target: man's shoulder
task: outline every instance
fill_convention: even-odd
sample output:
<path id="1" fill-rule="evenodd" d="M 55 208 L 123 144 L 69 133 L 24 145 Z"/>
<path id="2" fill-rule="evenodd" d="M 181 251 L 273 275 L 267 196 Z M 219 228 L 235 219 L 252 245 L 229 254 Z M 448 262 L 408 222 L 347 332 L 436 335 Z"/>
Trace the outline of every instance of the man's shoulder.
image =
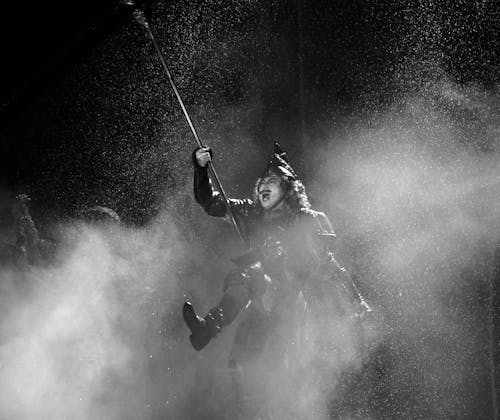
<path id="1" fill-rule="evenodd" d="M 240 217 L 256 217 L 258 214 L 258 207 L 254 201 L 249 198 L 238 199 L 232 198 L 229 200 L 232 210 Z"/>
<path id="2" fill-rule="evenodd" d="M 233 203 L 233 206 L 241 206 L 246 207 L 250 209 L 255 210 L 257 209 L 257 205 L 252 199 L 248 198 L 230 198 L 229 200 L 232 205 Z"/>
<path id="3" fill-rule="evenodd" d="M 309 221 L 313 226 L 317 228 L 317 230 L 323 234 L 327 234 L 335 236 L 332 225 L 329 219 L 325 213 L 321 211 L 315 210 L 308 208 L 302 208 L 299 213 L 302 220 Z"/>

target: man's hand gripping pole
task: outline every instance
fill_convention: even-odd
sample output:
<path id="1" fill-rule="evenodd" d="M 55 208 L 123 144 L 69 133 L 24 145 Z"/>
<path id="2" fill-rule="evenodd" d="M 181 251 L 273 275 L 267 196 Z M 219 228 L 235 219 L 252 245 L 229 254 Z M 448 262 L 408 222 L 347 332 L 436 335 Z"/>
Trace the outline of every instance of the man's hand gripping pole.
<path id="1" fill-rule="evenodd" d="M 147 20 L 143 10 L 142 10 L 134 5 L 133 0 L 127 0 L 126 5 L 134 7 L 133 15 L 136 21 L 143 27 L 150 38 L 153 44 L 158 56 L 167 75 L 169 82 L 181 108 L 197 144 L 200 148 L 204 147 L 199 137 L 192 121 L 187 111 L 183 101 L 175 84 L 172 76 L 165 59 L 160 49 L 152 29 Z M 226 211 L 242 243 L 246 245 L 245 239 L 234 215 L 231 208 L 230 203 L 215 169 L 211 161 L 207 163 L 209 173 L 226 205 Z"/>

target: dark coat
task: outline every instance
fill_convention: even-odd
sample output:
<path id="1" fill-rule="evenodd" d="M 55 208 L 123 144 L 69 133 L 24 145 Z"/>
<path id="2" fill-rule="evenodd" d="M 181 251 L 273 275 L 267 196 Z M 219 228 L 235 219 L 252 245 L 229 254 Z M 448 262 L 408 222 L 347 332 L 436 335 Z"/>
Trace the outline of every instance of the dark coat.
<path id="1" fill-rule="evenodd" d="M 278 289 L 278 298 L 279 306 L 285 306 L 291 304 L 291 300 L 295 300 L 301 290 L 307 299 L 307 294 L 322 295 L 320 274 L 324 273 L 324 266 L 331 264 L 332 254 L 332 246 L 335 236 L 331 223 L 323 212 L 316 211 L 306 208 L 293 210 L 286 206 L 283 211 L 265 212 L 259 204 L 250 199 L 229 199 L 232 212 L 244 236 L 247 240 L 250 249 L 257 249 L 262 253 L 264 270 L 271 278 Z M 195 164 L 194 189 L 195 199 L 209 215 L 217 217 L 226 217 L 226 205 L 220 194 L 212 188 L 209 178 L 207 168 L 203 168 Z"/>

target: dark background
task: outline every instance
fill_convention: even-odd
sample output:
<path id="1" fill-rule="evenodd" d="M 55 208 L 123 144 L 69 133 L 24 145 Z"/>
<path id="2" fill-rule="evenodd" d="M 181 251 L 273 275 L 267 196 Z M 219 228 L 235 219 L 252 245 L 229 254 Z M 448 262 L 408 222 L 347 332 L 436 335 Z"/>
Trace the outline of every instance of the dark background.
<path id="1" fill-rule="evenodd" d="M 283 144 L 306 183 L 317 178 L 319 169 L 307 161 L 308 151 L 328 147 L 327 127 L 348 131 L 353 124 L 377 125 L 376 116 L 404 98 L 423 91 L 432 83 L 448 77 L 459 86 L 473 86 L 480 91 L 497 93 L 500 74 L 500 12 L 495 1 L 320 1 L 148 1 L 150 19 L 185 102 L 201 135 L 215 150 L 215 163 L 231 195 L 245 195 L 266 162 L 275 139 Z M 32 195 L 33 214 L 41 230 L 51 221 L 73 216 L 82 205 L 100 204 L 114 208 L 128 225 L 145 225 L 165 207 L 190 235 L 200 213 L 192 209 L 190 156 L 195 144 L 149 40 L 122 5 L 114 1 L 11 2 L 2 7 L 3 23 L 0 37 L 4 74 L 0 82 L 0 175 L 5 201 L 22 191 Z M 471 322 L 466 329 L 478 340 L 475 353 L 456 357 L 457 364 L 477 361 L 468 368 L 476 372 L 474 385 L 454 383 L 457 393 L 466 390 L 468 398 L 463 410 L 449 407 L 432 413 L 427 402 L 432 401 L 435 407 L 440 397 L 412 385 L 423 367 L 429 365 L 433 348 L 452 354 L 455 349 L 434 331 L 427 333 L 403 306 L 384 308 L 393 332 L 373 355 L 361 377 L 346 387 L 345 406 L 366 407 L 379 418 L 444 418 L 451 412 L 458 418 L 492 418 L 488 357 L 489 336 L 488 287 L 481 270 L 463 271 L 460 290 L 442 297 L 455 320 L 462 316 Z M 495 138 L 477 134 L 479 116 L 469 110 L 449 104 L 440 110 L 454 117 L 463 132 L 463 141 L 486 156 L 495 151 Z M 357 237 L 346 238 L 345 248 L 361 253 Z M 412 324 L 426 343 L 417 343 L 407 329 Z M 7 205 L 0 216 L 3 224 L 11 221 Z M 431 390 L 439 388 L 430 377 L 417 383 L 429 381 Z M 386 290 L 378 303 L 392 301 Z"/>
<path id="2" fill-rule="evenodd" d="M 224 150 L 218 150 L 226 167 L 247 151 L 239 145 L 243 133 L 252 141 L 258 161 L 269 154 L 271 140 L 281 141 L 300 167 L 303 148 L 321 146 L 322 133 L 317 131 L 316 122 L 331 118 L 338 128 L 354 118 L 368 117 L 446 74 L 459 83 L 493 87 L 499 80 L 499 16 L 495 1 L 471 1 L 382 2 L 370 1 L 300 1 L 264 2 L 205 2 L 196 5 L 181 1 L 147 2 L 151 21 L 189 110 L 205 141 L 215 146 L 225 138 Z M 155 215 L 165 190 L 178 188 L 188 172 L 188 157 L 194 143 L 149 41 L 120 2 L 102 1 L 8 2 L 3 10 L 2 45 L 4 75 L 0 87 L 1 159 L 1 177 L 10 189 L 31 191 L 36 206 L 61 215 L 82 204 L 96 202 L 116 208 L 127 221 L 141 224 Z M 226 111 L 235 108 L 232 117 Z"/>

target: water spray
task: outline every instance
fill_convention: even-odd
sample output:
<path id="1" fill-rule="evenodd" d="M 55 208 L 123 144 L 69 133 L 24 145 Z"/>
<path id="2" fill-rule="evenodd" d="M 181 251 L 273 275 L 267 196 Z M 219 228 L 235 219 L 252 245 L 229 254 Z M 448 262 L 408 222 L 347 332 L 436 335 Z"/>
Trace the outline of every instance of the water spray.
<path id="1" fill-rule="evenodd" d="M 157 41 L 154 31 L 148 21 L 143 9 L 133 0 L 124 0 L 123 3 L 128 7 L 133 8 L 133 15 L 138 24 L 143 28 L 151 40 L 169 81 L 171 87 L 176 97 L 197 144 L 200 148 L 204 146 L 187 111 L 187 110 L 176 86 L 166 61 Z M 207 164 L 210 175 L 221 195 L 225 203 L 227 213 L 242 243 L 246 246 L 246 242 L 242 232 L 232 211 L 229 200 L 222 185 L 219 177 L 214 167 L 213 163 L 210 160 Z"/>

